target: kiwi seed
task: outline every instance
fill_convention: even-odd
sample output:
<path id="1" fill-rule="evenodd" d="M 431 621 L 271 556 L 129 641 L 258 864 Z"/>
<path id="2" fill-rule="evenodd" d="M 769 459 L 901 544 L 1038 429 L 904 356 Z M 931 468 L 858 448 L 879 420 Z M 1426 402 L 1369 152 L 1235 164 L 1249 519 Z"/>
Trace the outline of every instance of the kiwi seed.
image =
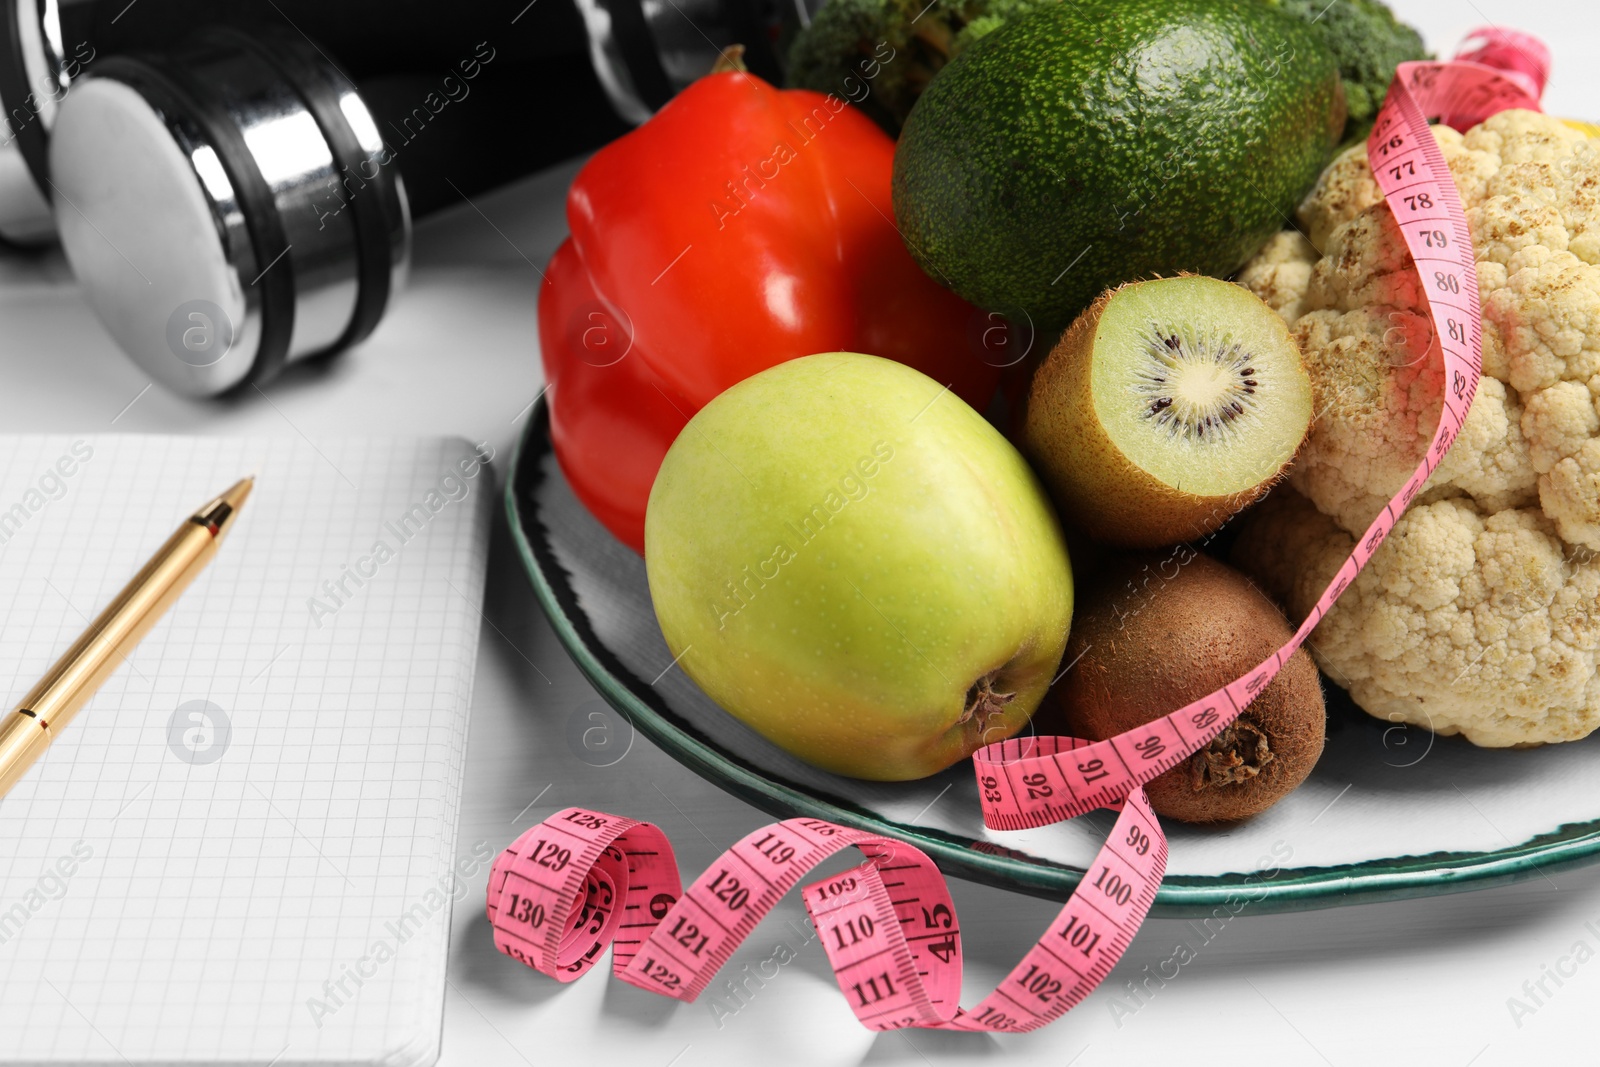
<path id="1" fill-rule="evenodd" d="M 1256 392 L 1259 383 L 1252 353 L 1230 333 L 1198 337 L 1192 328 L 1179 328 L 1152 321 L 1140 338 L 1140 347 L 1150 362 L 1137 370 L 1131 389 L 1146 406 L 1145 416 L 1167 431 L 1170 438 L 1236 433 L 1235 421 L 1257 410 Z"/>

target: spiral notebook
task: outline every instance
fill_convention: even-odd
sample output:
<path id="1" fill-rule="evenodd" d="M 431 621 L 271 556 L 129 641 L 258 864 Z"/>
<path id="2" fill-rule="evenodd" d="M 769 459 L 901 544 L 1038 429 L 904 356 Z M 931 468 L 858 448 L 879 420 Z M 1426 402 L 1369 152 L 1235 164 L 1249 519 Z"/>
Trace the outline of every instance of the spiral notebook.
<path id="1" fill-rule="evenodd" d="M 430 1064 L 439 1054 L 451 905 L 480 857 L 457 855 L 456 827 L 484 579 L 492 481 L 485 453 L 460 439 L 330 440 L 114 436 L 0 437 L 0 695 L 9 710 L 184 517 L 244 474 L 256 473 L 256 488 L 217 557 L 0 805 L 0 1063 Z"/>

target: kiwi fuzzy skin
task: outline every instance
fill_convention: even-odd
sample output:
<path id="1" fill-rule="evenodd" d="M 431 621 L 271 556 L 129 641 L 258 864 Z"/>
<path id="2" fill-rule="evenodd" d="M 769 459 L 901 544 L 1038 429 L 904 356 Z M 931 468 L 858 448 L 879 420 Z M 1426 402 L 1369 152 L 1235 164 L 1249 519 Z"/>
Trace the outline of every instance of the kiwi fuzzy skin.
<path id="1" fill-rule="evenodd" d="M 1207 556 L 1179 553 L 1144 553 L 1108 559 L 1090 589 L 1084 590 L 1063 662 L 1075 663 L 1055 688 L 1043 718 L 1040 733 L 1057 725 L 1074 736 L 1100 741 L 1162 716 L 1219 688 L 1258 665 L 1293 635 L 1288 623 L 1273 603 L 1241 574 Z M 1233 822 L 1263 812 L 1308 777 L 1322 751 L 1327 725 L 1319 674 L 1302 647 L 1236 721 L 1233 740 L 1264 733 L 1271 758 L 1259 763 L 1255 776 L 1219 783 L 1211 780 L 1197 789 L 1197 754 L 1145 785 L 1153 807 L 1158 814 L 1191 823 Z M 1244 745 L 1247 764 L 1255 764 L 1261 753 L 1252 745 Z M 1221 751 L 1230 736 L 1226 731 L 1211 748 Z"/>
<path id="2" fill-rule="evenodd" d="M 1072 323 L 1035 372 L 1027 394 L 1018 435 L 1020 448 L 1047 484 L 1065 522 L 1078 526 L 1095 541 L 1123 548 L 1156 548 L 1198 539 L 1219 529 L 1232 517 L 1257 500 L 1283 478 L 1287 464 L 1254 488 L 1233 495 L 1207 496 L 1186 493 L 1160 481 L 1130 461 L 1110 439 L 1094 410 L 1090 380 L 1093 349 L 1102 313 L 1114 294 L 1137 281 L 1104 292 Z"/>

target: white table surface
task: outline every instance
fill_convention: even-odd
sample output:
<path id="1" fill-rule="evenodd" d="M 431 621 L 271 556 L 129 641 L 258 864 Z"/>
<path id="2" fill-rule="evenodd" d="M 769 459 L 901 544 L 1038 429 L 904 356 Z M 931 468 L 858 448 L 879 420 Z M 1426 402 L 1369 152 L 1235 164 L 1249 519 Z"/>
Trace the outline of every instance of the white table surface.
<path id="1" fill-rule="evenodd" d="M 706 1004 L 676 1005 L 596 973 L 563 987 L 495 952 L 476 892 L 455 910 L 445 1014 L 442 1065 L 547 1064 L 568 1057 L 632 1067 L 760 1062 L 813 1064 L 1006 1062 L 1049 1065 L 1172 1062 L 1504 1064 L 1596 1061 L 1593 1008 L 1600 995 L 1600 962 L 1583 964 L 1533 1013 L 1514 1020 L 1506 1002 L 1581 942 L 1600 950 L 1600 867 L 1470 894 L 1278 916 L 1240 915 L 1134 1012 L 1113 1013 L 1125 980 L 1171 956 L 1178 939 L 1199 940 L 1182 920 L 1150 920 L 1108 982 L 1066 1018 L 1036 1034 L 991 1037 L 922 1031 L 876 1036 L 857 1025 L 833 982 L 820 946 L 793 933 L 804 913 L 792 895 L 733 959 L 732 970 L 765 960 L 780 939 L 798 950 L 798 958 L 719 1025 Z M 228 402 L 192 402 L 165 394 L 120 355 L 81 300 L 60 255 L 0 258 L 0 431 L 157 432 L 326 436 L 382 432 L 452 433 L 492 442 L 505 466 L 527 406 L 542 388 L 534 323 L 538 271 L 564 235 L 562 195 L 575 166 L 565 166 L 429 220 L 419 228 L 412 284 L 368 343 L 317 372 L 295 374 Z M 601 769 L 577 760 L 564 741 L 567 719 L 594 696 L 541 616 L 503 529 L 497 523 L 476 685 L 459 848 L 464 856 L 481 840 L 498 850 L 536 819 L 570 803 L 629 814 L 662 824 L 675 842 L 687 878 L 767 817 L 682 767 L 641 737 L 619 764 Z M 1394 6 L 1446 55 L 1474 25 L 1499 21 L 1541 33 L 1556 55 L 1546 106 L 1554 113 L 1600 119 L 1600 15 L 1591 3 L 1516 3 L 1509 0 L 1397 0 Z M 955 880 L 952 884 L 965 935 L 968 1004 L 991 989 L 1054 915 L 1056 905 Z"/>

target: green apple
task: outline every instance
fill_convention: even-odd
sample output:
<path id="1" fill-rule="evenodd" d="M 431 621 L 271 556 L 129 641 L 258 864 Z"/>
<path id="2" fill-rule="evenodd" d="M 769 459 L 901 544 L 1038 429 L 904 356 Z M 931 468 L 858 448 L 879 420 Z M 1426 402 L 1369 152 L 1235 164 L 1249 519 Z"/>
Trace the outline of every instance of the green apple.
<path id="1" fill-rule="evenodd" d="M 831 772 L 875 780 L 909 780 L 929 775 L 1021 730 L 1047 691 L 1064 651 L 1074 594 L 1067 550 L 1045 492 L 1020 454 L 981 416 L 939 383 L 899 363 L 856 353 L 829 353 L 795 359 L 753 376 L 718 396 L 689 422 L 666 456 L 649 497 L 645 528 L 648 579 L 659 623 L 679 664 L 720 706 L 789 752 Z"/>

